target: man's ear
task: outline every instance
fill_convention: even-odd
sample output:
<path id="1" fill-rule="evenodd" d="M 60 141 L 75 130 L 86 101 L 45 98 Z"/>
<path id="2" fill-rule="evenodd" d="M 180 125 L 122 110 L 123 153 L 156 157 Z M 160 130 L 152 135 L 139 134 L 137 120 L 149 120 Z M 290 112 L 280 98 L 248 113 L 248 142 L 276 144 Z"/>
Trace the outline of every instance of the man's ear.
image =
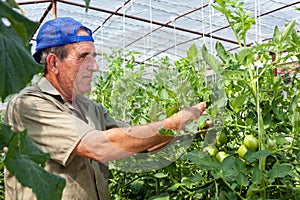
<path id="1" fill-rule="evenodd" d="M 58 73 L 57 64 L 58 59 L 56 55 L 52 53 L 49 53 L 47 57 L 47 65 L 48 71 L 50 71 L 55 74 L 57 74 Z"/>

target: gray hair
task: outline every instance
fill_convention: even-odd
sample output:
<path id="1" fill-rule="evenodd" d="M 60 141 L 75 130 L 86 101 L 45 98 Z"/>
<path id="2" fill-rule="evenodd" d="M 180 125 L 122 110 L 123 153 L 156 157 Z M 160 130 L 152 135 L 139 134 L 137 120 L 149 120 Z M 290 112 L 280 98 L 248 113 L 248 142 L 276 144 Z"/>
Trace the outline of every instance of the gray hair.
<path id="1" fill-rule="evenodd" d="M 38 63 L 45 65 L 44 75 L 45 74 L 47 74 L 47 55 L 48 57 L 49 53 L 51 53 L 55 54 L 59 59 L 60 60 L 62 60 L 66 58 L 68 54 L 68 49 L 67 51 L 66 45 L 61 46 L 52 47 L 42 50 L 41 53 L 40 62 Z"/>

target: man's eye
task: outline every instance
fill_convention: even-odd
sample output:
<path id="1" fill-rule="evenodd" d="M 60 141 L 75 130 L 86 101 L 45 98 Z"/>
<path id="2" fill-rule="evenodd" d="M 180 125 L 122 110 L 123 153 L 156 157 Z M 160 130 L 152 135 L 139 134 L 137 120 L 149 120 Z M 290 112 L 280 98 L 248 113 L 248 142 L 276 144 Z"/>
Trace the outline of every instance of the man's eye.
<path id="1" fill-rule="evenodd" d="M 79 59 L 84 59 L 89 55 L 86 53 L 82 54 L 79 55 Z"/>

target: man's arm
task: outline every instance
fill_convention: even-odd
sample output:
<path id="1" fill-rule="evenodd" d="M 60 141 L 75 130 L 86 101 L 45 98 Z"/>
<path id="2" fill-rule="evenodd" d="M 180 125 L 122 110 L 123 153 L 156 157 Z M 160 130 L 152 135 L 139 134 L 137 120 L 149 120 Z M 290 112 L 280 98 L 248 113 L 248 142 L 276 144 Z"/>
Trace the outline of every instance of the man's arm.
<path id="1" fill-rule="evenodd" d="M 154 148 L 158 146 L 163 146 L 171 141 L 174 137 L 160 135 L 158 131 L 161 127 L 168 130 L 183 130 L 188 121 L 193 120 L 197 120 L 199 116 L 203 114 L 206 104 L 204 103 L 197 104 L 199 105 L 184 109 L 172 116 L 164 120 L 144 125 L 110 129 L 105 131 L 101 131 L 93 130 L 85 135 L 74 149 L 73 153 L 82 156 L 90 158 L 94 160 L 104 162 L 112 160 L 115 160 L 127 157 L 136 153 L 142 152 L 146 150 Z M 207 122 L 209 126 L 211 122 Z"/>

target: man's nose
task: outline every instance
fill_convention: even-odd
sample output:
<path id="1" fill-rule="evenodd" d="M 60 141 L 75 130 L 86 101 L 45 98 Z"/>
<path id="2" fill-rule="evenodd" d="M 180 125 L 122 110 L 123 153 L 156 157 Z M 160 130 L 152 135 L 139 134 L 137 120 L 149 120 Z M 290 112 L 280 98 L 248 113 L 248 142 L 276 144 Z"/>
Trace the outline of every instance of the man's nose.
<path id="1" fill-rule="evenodd" d="M 91 66 L 91 70 L 95 72 L 99 70 L 99 67 L 97 62 L 95 58 L 93 56 L 92 58 L 93 62 Z"/>
<path id="2" fill-rule="evenodd" d="M 95 72 L 99 70 L 99 68 L 95 58 L 92 56 L 87 56 L 85 59 L 85 64 L 88 69 L 89 70 Z"/>

